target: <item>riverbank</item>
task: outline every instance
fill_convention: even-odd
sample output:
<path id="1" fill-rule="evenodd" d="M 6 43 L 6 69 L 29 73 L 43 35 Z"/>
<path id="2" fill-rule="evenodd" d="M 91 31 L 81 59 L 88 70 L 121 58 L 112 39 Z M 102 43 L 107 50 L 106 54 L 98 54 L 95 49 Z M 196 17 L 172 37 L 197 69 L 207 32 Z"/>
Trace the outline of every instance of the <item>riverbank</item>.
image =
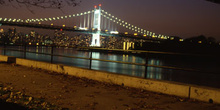
<path id="1" fill-rule="evenodd" d="M 213 104 L 202 102 L 197 101 L 192 99 L 183 98 L 179 97 L 160 94 L 139 89 L 132 88 L 105 83 L 78 77 L 64 75 L 53 72 L 47 71 L 40 69 L 30 68 L 21 66 L 14 64 L 9 64 L 1 62 L 0 65 L 0 83 L 5 85 L 9 85 L 16 90 L 23 92 L 31 97 L 42 98 L 46 101 L 54 104 L 63 108 L 68 108 L 72 110 L 77 110 L 75 109 L 84 110 L 103 110 L 101 109 L 110 110 L 142 110 L 146 109 L 153 110 L 159 110 L 163 109 L 176 110 L 201 110 L 220 109 L 220 105 Z"/>

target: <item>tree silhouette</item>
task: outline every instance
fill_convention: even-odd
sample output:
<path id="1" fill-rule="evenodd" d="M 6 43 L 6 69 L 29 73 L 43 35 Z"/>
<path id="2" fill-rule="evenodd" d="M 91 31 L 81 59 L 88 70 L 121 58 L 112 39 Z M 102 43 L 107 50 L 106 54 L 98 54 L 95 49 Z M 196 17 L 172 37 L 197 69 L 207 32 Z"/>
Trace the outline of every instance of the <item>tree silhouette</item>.
<path id="1" fill-rule="evenodd" d="M 36 7 L 46 9 L 48 8 L 53 9 L 60 9 L 60 10 L 65 7 L 68 6 L 74 7 L 79 5 L 81 2 L 81 0 L 0 0 L 0 5 L 3 5 L 10 6 L 10 5 L 17 8 L 15 5 L 20 6 L 18 7 L 23 7 L 23 6 L 27 7 L 27 9 L 33 13 L 34 13 L 33 10 L 29 9 L 32 7 Z"/>
<path id="2" fill-rule="evenodd" d="M 207 39 L 210 44 L 215 44 L 216 43 L 216 39 L 213 37 L 208 37 Z"/>

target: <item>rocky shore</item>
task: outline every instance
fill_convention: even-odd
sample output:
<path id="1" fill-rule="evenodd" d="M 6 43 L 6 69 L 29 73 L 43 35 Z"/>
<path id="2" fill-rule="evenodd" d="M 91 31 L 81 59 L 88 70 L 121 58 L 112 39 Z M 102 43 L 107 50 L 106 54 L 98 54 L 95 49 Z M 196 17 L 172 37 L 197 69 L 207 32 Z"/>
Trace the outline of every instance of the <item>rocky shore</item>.
<path id="1" fill-rule="evenodd" d="M 30 68 L 21 66 L 14 64 L 8 64 L 0 61 L 0 101 L 1 107 L 6 107 L 6 109 L 0 109 L 3 110 L 25 110 L 29 109 L 42 110 L 40 109 L 47 110 L 100 110 L 220 110 L 220 105 L 216 104 L 202 102 L 191 99 L 184 98 L 146 91 L 144 90 L 122 86 L 106 83 L 96 81 L 84 78 L 80 78 L 72 76 L 69 76 L 49 71 L 34 68 Z"/>
<path id="2" fill-rule="evenodd" d="M 0 107 L 5 109 L 6 110 L 25 110 L 29 109 L 34 110 L 44 110 L 42 109 L 51 110 L 64 110 L 65 108 L 58 107 L 53 104 L 51 104 L 47 102 L 42 98 L 36 98 L 29 96 L 24 93 L 20 91 L 15 91 L 12 86 L 4 86 L 4 85 L 0 83 Z"/>

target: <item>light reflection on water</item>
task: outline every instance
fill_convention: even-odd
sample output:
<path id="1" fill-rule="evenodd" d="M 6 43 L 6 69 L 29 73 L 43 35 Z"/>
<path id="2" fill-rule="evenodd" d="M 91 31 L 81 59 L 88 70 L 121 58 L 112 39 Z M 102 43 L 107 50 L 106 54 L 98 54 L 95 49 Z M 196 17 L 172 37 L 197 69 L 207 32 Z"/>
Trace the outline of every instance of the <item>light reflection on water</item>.
<path id="1" fill-rule="evenodd" d="M 192 72 L 175 70 L 159 68 L 151 67 L 147 67 L 147 74 L 145 74 L 145 67 L 143 66 L 134 65 L 117 63 L 110 62 L 106 62 L 95 60 L 92 61 L 92 66 L 91 68 L 95 70 L 99 70 L 128 75 L 140 77 L 144 77 L 152 79 L 165 80 L 181 82 L 202 85 L 216 87 L 220 88 L 220 77 L 216 77 L 216 75 L 207 74 L 195 73 Z M 96 59 L 100 59 L 118 61 L 137 63 L 140 63 L 145 64 L 146 59 L 143 57 L 132 55 L 122 54 L 104 53 L 96 52 L 92 52 L 92 58 Z M 54 56 L 53 58 L 53 62 L 56 63 L 85 68 L 89 68 L 89 65 L 90 61 L 85 59 L 81 59 L 62 57 Z M 86 51 L 77 51 L 76 49 L 64 48 L 54 48 L 54 54 L 59 55 L 82 57 L 90 58 L 90 52 Z M 184 59 L 183 60 L 179 59 L 177 63 L 176 61 L 171 59 L 167 60 L 163 58 L 156 58 L 150 57 L 148 60 L 148 64 L 153 65 L 167 66 L 168 65 L 183 65 L 187 67 L 188 66 Z M 38 60 L 43 61 L 50 62 L 52 56 L 48 55 L 30 53 L 26 52 L 26 58 L 29 59 Z M 46 53 L 50 54 L 51 50 L 51 47 L 28 47 L 26 48 L 28 51 L 35 52 Z M 24 52 L 12 51 L 6 51 L 6 55 L 11 56 L 19 57 L 23 58 L 24 54 Z M 204 68 L 204 64 L 201 63 L 203 62 L 198 62 L 197 66 L 202 66 L 199 68 Z M 11 47 L 9 48 L 18 49 L 23 49 L 23 47 L 19 46 L 17 47 Z M 0 50 L 0 54 L 4 54 L 3 50 Z M 208 68 L 213 69 L 213 66 L 207 67 L 209 66 L 205 66 Z M 190 64 L 194 64 L 195 67 L 195 63 L 196 62 L 189 62 Z M 210 66 L 213 63 L 209 63 Z M 213 65 L 215 65 L 214 62 Z"/>

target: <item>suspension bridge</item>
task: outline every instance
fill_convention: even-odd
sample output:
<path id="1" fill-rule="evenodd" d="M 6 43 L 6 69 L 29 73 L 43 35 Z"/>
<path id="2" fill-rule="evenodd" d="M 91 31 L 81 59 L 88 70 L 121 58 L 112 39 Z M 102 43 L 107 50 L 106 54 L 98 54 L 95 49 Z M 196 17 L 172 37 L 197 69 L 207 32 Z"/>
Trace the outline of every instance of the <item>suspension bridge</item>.
<path id="1" fill-rule="evenodd" d="M 139 39 L 169 39 L 169 36 L 164 35 L 155 33 L 139 27 L 135 25 L 131 24 L 126 21 L 121 19 L 106 11 L 102 9 L 101 8 L 101 4 L 97 5 L 99 6 L 95 6 L 93 10 L 88 11 L 80 13 L 73 14 L 62 16 L 53 17 L 45 18 L 36 18 L 32 19 L 28 18 L 26 19 L 6 18 L 0 18 L 0 25 L 9 25 L 13 26 L 30 27 L 36 28 L 53 29 L 63 30 L 76 32 L 87 33 L 92 34 L 92 41 L 90 45 L 91 46 L 99 47 L 101 45 L 100 42 L 100 36 L 116 36 L 132 38 Z M 119 32 L 119 28 L 123 28 L 123 30 Z M 69 21 L 74 21 L 74 23 L 73 23 Z"/>

